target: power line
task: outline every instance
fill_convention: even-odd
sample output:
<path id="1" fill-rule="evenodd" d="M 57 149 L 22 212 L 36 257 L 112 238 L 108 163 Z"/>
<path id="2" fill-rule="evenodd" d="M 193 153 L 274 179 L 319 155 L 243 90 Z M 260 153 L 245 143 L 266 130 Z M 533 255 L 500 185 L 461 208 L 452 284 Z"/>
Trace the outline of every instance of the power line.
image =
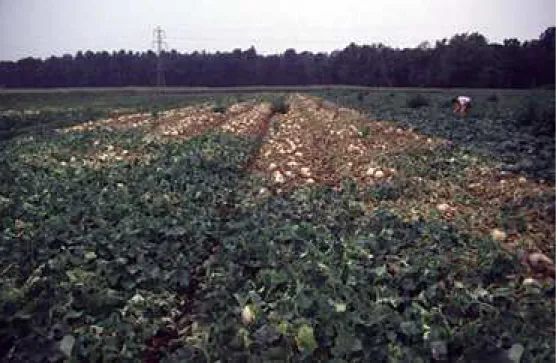
<path id="1" fill-rule="evenodd" d="M 185 38 L 180 36 L 168 38 L 174 41 L 181 42 L 201 42 L 205 41 L 210 42 L 228 42 L 232 41 L 239 42 L 255 42 L 260 43 L 266 41 L 278 41 L 282 42 L 287 41 L 293 41 L 293 38 L 285 37 L 271 37 L 247 38 L 237 37 L 233 38 L 213 37 L 203 37 Z M 317 44 L 322 43 L 330 43 L 351 42 L 350 40 L 338 38 L 339 39 L 306 39 L 298 38 L 295 42 L 302 43 L 313 43 Z"/>
<path id="2" fill-rule="evenodd" d="M 154 39 L 153 40 L 153 45 L 156 46 L 157 52 L 157 69 L 156 67 L 157 75 L 157 88 L 161 89 L 160 88 L 165 86 L 164 68 L 162 60 L 161 54 L 163 47 L 167 45 L 164 41 L 165 33 L 163 29 L 158 25 L 154 30 L 153 35 Z"/>

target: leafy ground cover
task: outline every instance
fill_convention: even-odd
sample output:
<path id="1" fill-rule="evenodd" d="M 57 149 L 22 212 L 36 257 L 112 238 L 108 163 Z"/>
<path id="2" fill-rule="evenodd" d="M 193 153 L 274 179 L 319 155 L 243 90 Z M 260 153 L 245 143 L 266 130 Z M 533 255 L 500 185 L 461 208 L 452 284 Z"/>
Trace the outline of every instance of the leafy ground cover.
<path id="1" fill-rule="evenodd" d="M 409 361 L 551 361 L 555 359 L 555 283 L 523 262 L 517 247 L 554 256 L 554 185 L 515 174 L 502 175 L 496 162 L 448 140 L 389 122 L 373 121 L 359 113 L 313 97 L 294 95 L 278 103 L 268 96 L 224 106 L 218 102 L 158 112 L 115 117 L 75 127 L 60 128 L 54 134 L 15 137 L 3 143 L 0 183 L 0 215 L 2 226 L 0 250 L 0 357 L 6 362 L 62 361 L 229 362 L 268 361 L 394 362 Z"/>

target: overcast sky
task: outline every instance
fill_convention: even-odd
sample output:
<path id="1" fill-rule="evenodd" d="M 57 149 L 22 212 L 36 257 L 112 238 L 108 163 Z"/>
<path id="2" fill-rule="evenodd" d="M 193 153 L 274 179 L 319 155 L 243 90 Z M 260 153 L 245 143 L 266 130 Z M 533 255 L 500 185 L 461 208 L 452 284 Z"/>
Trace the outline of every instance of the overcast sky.
<path id="1" fill-rule="evenodd" d="M 29 56 L 45 57 L 67 53 L 75 54 L 79 50 L 145 50 L 151 47 L 153 30 L 158 24 L 165 30 L 169 49 L 175 49 L 181 52 L 198 50 L 215 51 L 230 51 L 235 48 L 245 49 L 253 45 L 260 54 L 280 53 L 289 48 L 303 50 L 328 52 L 343 48 L 351 42 L 359 44 L 383 43 L 393 47 L 413 47 L 426 40 L 430 42 L 464 32 L 480 32 L 492 42 L 502 42 L 504 38 L 535 39 L 549 26 L 556 26 L 556 0 L 334 0 L 114 0 L 0 0 L 0 60 L 14 60 Z"/>

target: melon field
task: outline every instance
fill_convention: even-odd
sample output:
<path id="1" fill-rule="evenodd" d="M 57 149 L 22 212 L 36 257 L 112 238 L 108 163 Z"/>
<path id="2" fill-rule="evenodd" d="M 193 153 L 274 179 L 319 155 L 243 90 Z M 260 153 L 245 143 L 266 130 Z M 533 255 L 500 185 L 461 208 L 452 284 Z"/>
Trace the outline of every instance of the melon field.
<path id="1" fill-rule="evenodd" d="M 451 112 L 453 92 L 436 90 L 335 89 L 306 92 L 186 94 L 96 93 L 0 94 L 0 362 L 555 362 L 555 92 L 467 90 L 474 102 L 470 114 L 460 118 Z"/>

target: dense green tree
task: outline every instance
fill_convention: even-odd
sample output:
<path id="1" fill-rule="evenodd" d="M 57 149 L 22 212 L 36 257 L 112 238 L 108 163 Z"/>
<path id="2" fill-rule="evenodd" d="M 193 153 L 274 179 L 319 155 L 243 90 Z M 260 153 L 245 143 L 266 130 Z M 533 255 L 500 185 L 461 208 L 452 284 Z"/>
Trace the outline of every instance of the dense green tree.
<path id="1" fill-rule="evenodd" d="M 422 87 L 490 87 L 509 88 L 554 87 L 556 74 L 555 66 L 556 48 L 555 27 L 545 29 L 538 39 L 521 43 L 516 39 L 507 39 L 501 44 L 491 43 L 480 33 L 458 34 L 449 39 L 438 40 L 434 45 L 424 42 L 414 48 L 394 49 L 381 44 L 359 45 L 352 43 L 344 49 L 328 53 L 297 52 L 294 48 L 277 55 L 259 55 L 254 47 L 245 50 L 235 49 L 231 52 L 208 53 L 204 52 L 182 53 L 172 50 L 161 54 L 165 69 L 166 84 L 170 86 L 227 86 L 337 84 L 376 86 Z M 58 87 L 147 86 L 155 84 L 157 56 L 153 51 L 135 52 L 121 50 L 110 53 L 106 52 L 79 51 L 75 56 L 66 55 L 44 59 L 27 58 L 12 62 L 0 62 L 0 87 Z"/>

